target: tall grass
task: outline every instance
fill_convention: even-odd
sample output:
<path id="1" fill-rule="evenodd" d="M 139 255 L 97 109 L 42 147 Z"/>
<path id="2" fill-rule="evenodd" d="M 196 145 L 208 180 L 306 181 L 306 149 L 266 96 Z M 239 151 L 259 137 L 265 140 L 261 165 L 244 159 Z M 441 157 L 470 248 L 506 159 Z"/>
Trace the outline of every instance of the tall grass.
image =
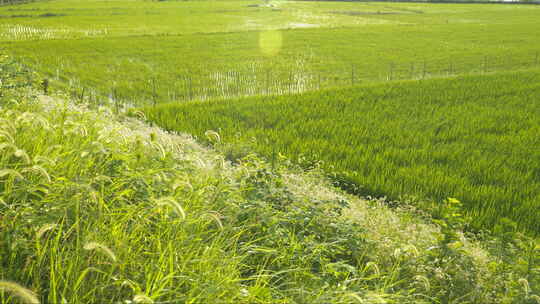
<path id="1" fill-rule="evenodd" d="M 135 120 L 113 114 L 109 108 L 90 109 L 58 97 L 36 96 L 29 83 L 17 86 L 3 89 L 0 99 L 0 144 L 3 148 L 0 161 L 0 303 L 37 302 L 48 303 L 159 302 L 192 303 L 349 303 L 353 302 L 422 303 L 470 302 L 475 303 L 530 303 L 537 294 L 538 274 L 538 251 L 507 226 L 500 232 L 512 241 L 475 241 L 464 236 L 453 209 L 444 204 L 439 219 L 449 230 L 419 218 L 413 210 L 391 210 L 378 201 L 363 201 L 334 190 L 316 169 L 308 172 L 276 163 L 266 163 L 251 153 L 229 164 L 220 153 L 200 147 L 190 136 L 168 133 Z M 0 62 L 3 71 L 20 71 L 13 63 Z M 213 132 L 207 134 L 217 146 L 220 140 Z M 15 82 L 4 77 L 10 74 L 1 74 L 2 84 Z"/>

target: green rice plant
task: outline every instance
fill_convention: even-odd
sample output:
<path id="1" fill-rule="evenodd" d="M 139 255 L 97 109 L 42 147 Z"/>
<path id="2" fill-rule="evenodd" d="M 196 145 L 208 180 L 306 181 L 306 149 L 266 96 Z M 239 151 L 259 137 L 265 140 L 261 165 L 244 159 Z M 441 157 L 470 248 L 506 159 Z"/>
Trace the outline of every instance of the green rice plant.
<path id="1" fill-rule="evenodd" d="M 380 197 L 384 196 L 391 200 L 407 197 L 417 197 L 419 201 L 433 201 L 435 206 L 448 197 L 454 197 L 463 203 L 467 216 L 472 219 L 469 229 L 493 228 L 504 216 L 516 222 L 520 230 L 535 234 L 539 232 L 540 214 L 538 214 L 540 184 L 537 177 L 539 144 L 537 140 L 539 109 L 538 71 L 463 77 L 457 78 L 354 87 L 294 95 L 199 102 L 180 104 L 173 103 L 143 110 L 147 119 L 169 130 L 194 134 L 203 141 L 207 130 L 217 130 L 223 143 L 235 145 L 248 145 L 272 162 L 281 153 L 306 169 L 313 168 L 315 163 L 323 167 L 338 185 L 360 195 Z M 433 205 L 422 203 L 426 209 L 437 210 Z"/>

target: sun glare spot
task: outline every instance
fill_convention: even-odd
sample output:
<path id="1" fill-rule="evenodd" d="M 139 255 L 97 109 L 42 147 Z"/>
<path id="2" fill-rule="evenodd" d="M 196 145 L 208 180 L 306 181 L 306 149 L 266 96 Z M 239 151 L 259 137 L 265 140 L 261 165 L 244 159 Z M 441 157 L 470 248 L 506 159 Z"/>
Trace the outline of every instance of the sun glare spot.
<path id="1" fill-rule="evenodd" d="M 274 30 L 265 31 L 259 32 L 259 46 L 262 53 L 267 56 L 274 56 L 278 54 L 282 46 L 282 35 L 280 31 Z"/>

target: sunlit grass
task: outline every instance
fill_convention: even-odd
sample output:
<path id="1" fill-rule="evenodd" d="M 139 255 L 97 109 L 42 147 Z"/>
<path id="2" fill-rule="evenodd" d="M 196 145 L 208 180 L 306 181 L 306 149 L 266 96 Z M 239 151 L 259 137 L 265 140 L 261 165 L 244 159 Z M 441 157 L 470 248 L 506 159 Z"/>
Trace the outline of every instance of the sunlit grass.
<path id="1" fill-rule="evenodd" d="M 317 168 L 306 172 L 284 161 L 268 163 L 249 152 L 229 163 L 219 151 L 201 147 L 189 136 L 169 133 L 136 120 L 114 114 L 108 107 L 90 108 L 59 97 L 38 96 L 32 88 L 34 81 L 21 66 L 2 59 L 0 114 L 0 145 L 7 148 L 0 155 L 0 263 L 0 303 L 101 303 L 106 302 L 157 303 L 162 302 L 213 303 L 219 300 L 228 303 L 347 303 L 356 302 L 420 303 L 465 301 L 483 303 L 528 303 L 536 298 L 538 251 L 534 242 L 516 234 L 511 225 L 501 226 L 498 233 L 503 239 L 486 236 L 480 242 L 461 234 L 461 216 L 456 215 L 457 200 L 449 199 L 436 205 L 437 217 L 420 219 L 414 209 L 390 209 L 381 201 L 365 201 L 345 194 L 333 188 Z M 211 130 L 204 135 L 220 150 L 226 139 Z"/>

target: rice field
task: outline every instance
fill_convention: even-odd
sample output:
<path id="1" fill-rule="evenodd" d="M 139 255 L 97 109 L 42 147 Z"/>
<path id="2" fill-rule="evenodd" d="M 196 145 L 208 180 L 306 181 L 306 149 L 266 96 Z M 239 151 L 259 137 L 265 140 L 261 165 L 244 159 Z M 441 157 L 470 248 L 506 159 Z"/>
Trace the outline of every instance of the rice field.
<path id="1" fill-rule="evenodd" d="M 400 82 L 281 96 L 166 104 L 144 108 L 144 113 L 149 120 L 169 130 L 195 134 L 204 141 L 207 129 L 219 132 L 223 142 L 239 146 L 246 145 L 265 156 L 272 162 L 282 154 L 288 158 L 306 163 L 322 161 L 322 167 L 358 194 L 404 201 L 411 198 L 439 202 L 451 196 L 463 202 L 468 215 L 472 218 L 474 228 L 493 228 L 504 216 L 515 221 L 520 229 L 536 234 L 540 232 L 540 141 L 540 74 L 537 69 L 526 72 Z"/>
<path id="2" fill-rule="evenodd" d="M 315 303 L 376 303 L 409 304 L 454 303 L 534 303 L 540 297 L 536 287 L 540 282 L 540 249 L 533 239 L 516 233 L 511 222 L 503 222 L 497 233 L 478 239 L 463 233 L 463 216 L 457 214 L 460 203 L 455 198 L 439 202 L 436 217 L 431 221 L 409 208 L 389 208 L 381 200 L 365 200 L 345 193 L 331 186 L 318 170 L 305 171 L 277 163 L 271 164 L 251 154 L 229 163 L 219 150 L 205 148 L 188 135 L 173 134 L 115 112 L 108 106 L 94 107 L 60 96 L 37 95 L 35 74 L 3 55 L 0 59 L 0 188 L 0 302 L 8 304 L 71 303 Z M 210 131 L 209 136 L 216 140 L 220 137 Z"/>
<path id="3" fill-rule="evenodd" d="M 0 6 L 0 303 L 336 303 L 441 304 L 452 303 L 540 303 L 540 166 L 540 39 L 538 33 L 540 6 L 522 5 L 364 2 L 250 1 L 50 0 Z"/>
<path id="4" fill-rule="evenodd" d="M 112 101 L 129 105 L 245 96 L 295 93 L 367 83 L 408 79 L 425 79 L 467 74 L 480 74 L 528 68 L 539 64 L 540 40 L 534 29 L 539 26 L 540 5 L 514 5 L 342 2 L 269 1 L 264 3 L 249 1 L 95 1 L 55 0 L 0 8 L 0 50 L 22 60 L 48 78 L 52 87 L 84 96 L 91 103 Z"/>

